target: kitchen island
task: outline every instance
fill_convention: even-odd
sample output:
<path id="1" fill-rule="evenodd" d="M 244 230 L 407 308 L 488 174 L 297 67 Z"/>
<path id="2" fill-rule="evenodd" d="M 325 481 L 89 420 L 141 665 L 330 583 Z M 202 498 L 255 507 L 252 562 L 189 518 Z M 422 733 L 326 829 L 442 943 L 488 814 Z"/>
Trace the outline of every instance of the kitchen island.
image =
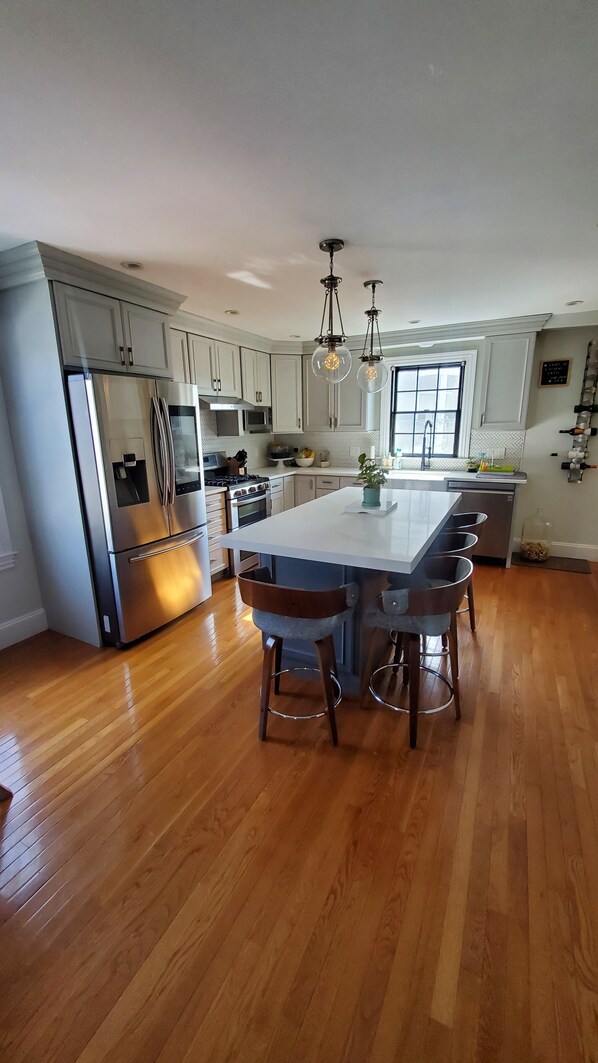
<path id="1" fill-rule="evenodd" d="M 385 516 L 345 512 L 349 505 L 361 502 L 362 488 L 348 487 L 221 537 L 222 547 L 254 551 L 259 554 L 262 564 L 268 566 L 276 583 L 307 589 L 327 589 L 350 582 L 358 583 L 361 598 L 354 615 L 340 627 L 334 638 L 340 677 L 345 689 L 357 691 L 366 650 L 362 636 L 363 611 L 385 585 L 388 572 L 411 574 L 458 504 L 460 493 L 382 489 L 382 502 L 397 501 L 397 508 Z M 283 667 L 293 663 L 310 664 L 316 660 L 311 645 L 288 641 L 284 645 Z"/>

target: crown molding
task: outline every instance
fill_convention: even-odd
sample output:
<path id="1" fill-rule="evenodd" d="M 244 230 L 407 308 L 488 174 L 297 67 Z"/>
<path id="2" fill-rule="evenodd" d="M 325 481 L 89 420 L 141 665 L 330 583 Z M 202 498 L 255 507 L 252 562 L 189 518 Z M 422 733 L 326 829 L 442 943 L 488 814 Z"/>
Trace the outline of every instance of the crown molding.
<path id="1" fill-rule="evenodd" d="M 111 297 L 123 299 L 173 314 L 187 296 L 151 283 L 132 275 L 100 264 L 38 241 L 33 241 L 0 253 L 0 290 L 15 287 L 42 279 L 53 280 L 82 287 Z"/>
<path id="2" fill-rule="evenodd" d="M 456 342 L 483 338 L 487 336 L 505 335 L 541 331 L 551 317 L 550 313 L 545 314 L 466 322 L 415 329 L 380 333 L 383 350 L 423 343 Z M 347 344 L 353 352 L 363 348 L 365 334 L 347 336 Z M 313 353 L 313 341 L 302 345 L 305 354 Z"/>
<path id="3" fill-rule="evenodd" d="M 577 327 L 580 328 L 598 325 L 598 309 L 579 312 L 572 312 L 556 315 L 552 315 L 549 322 L 546 326 L 546 330 Z"/>
<path id="4" fill-rule="evenodd" d="M 184 310 L 179 310 L 174 316 L 170 323 L 171 327 L 212 339 L 271 354 L 302 354 L 302 341 L 276 341 L 224 323 L 219 323 Z"/>

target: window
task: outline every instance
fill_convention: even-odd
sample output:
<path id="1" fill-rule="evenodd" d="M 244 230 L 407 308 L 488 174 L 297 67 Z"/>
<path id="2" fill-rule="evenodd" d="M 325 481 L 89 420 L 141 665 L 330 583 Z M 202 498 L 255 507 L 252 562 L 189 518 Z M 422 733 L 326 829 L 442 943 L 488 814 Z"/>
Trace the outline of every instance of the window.
<path id="1" fill-rule="evenodd" d="M 463 393 L 464 362 L 456 361 L 452 363 L 421 365 L 395 365 L 391 372 L 391 402 L 389 448 L 392 454 L 399 447 L 407 457 L 422 454 L 424 430 L 427 424 L 430 431 L 427 437 L 433 457 L 457 457 Z"/>
<path id="2" fill-rule="evenodd" d="M 406 457 L 421 458 L 424 425 L 428 419 L 432 422 L 432 456 L 439 461 L 467 457 L 469 453 L 477 353 L 477 345 L 443 350 L 437 342 L 437 350 L 424 352 L 415 344 L 385 352 L 385 359 L 391 374 L 390 385 L 381 392 L 380 417 L 380 443 L 382 451 L 387 447 L 393 453 L 399 446 Z"/>

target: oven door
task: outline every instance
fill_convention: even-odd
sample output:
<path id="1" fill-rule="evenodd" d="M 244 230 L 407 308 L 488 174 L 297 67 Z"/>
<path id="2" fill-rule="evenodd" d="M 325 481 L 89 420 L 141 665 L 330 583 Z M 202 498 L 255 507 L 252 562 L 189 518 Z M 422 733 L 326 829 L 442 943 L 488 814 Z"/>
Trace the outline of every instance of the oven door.
<path id="1" fill-rule="evenodd" d="M 268 491 L 256 497 L 244 496 L 240 499 L 232 499 L 228 501 L 229 524 L 231 530 L 245 527 L 262 520 L 271 515 L 271 505 L 270 492 Z M 231 571 L 235 575 L 259 565 L 259 555 L 253 552 L 242 550 L 232 550 L 231 555 Z"/>

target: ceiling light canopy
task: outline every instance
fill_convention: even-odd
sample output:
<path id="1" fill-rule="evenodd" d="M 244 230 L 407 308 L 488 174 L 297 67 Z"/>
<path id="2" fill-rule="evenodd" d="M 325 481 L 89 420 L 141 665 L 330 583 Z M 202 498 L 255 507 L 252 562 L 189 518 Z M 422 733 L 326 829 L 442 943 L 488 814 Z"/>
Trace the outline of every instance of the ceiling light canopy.
<path id="1" fill-rule="evenodd" d="M 378 321 L 379 311 L 375 305 L 375 297 L 376 287 L 382 284 L 382 280 L 370 280 L 363 283 L 364 287 L 372 289 L 372 306 L 365 311 L 368 321 L 363 351 L 361 357 L 361 365 L 357 374 L 357 381 L 360 388 L 368 394 L 373 394 L 382 390 L 390 378 L 388 368 L 383 360 Z"/>
<path id="2" fill-rule="evenodd" d="M 334 275 L 334 253 L 344 248 L 344 240 L 331 238 L 320 242 L 319 248 L 330 255 L 330 273 L 320 280 L 325 289 L 324 305 L 319 336 L 315 338 L 318 345 L 312 357 L 312 370 L 317 377 L 333 384 L 341 382 L 350 372 L 352 360 L 346 341 L 338 297 L 338 286 L 343 278 Z M 340 331 L 335 333 L 334 320 L 334 308 L 336 304 Z M 326 319 L 328 327 L 324 333 L 324 326 Z"/>

